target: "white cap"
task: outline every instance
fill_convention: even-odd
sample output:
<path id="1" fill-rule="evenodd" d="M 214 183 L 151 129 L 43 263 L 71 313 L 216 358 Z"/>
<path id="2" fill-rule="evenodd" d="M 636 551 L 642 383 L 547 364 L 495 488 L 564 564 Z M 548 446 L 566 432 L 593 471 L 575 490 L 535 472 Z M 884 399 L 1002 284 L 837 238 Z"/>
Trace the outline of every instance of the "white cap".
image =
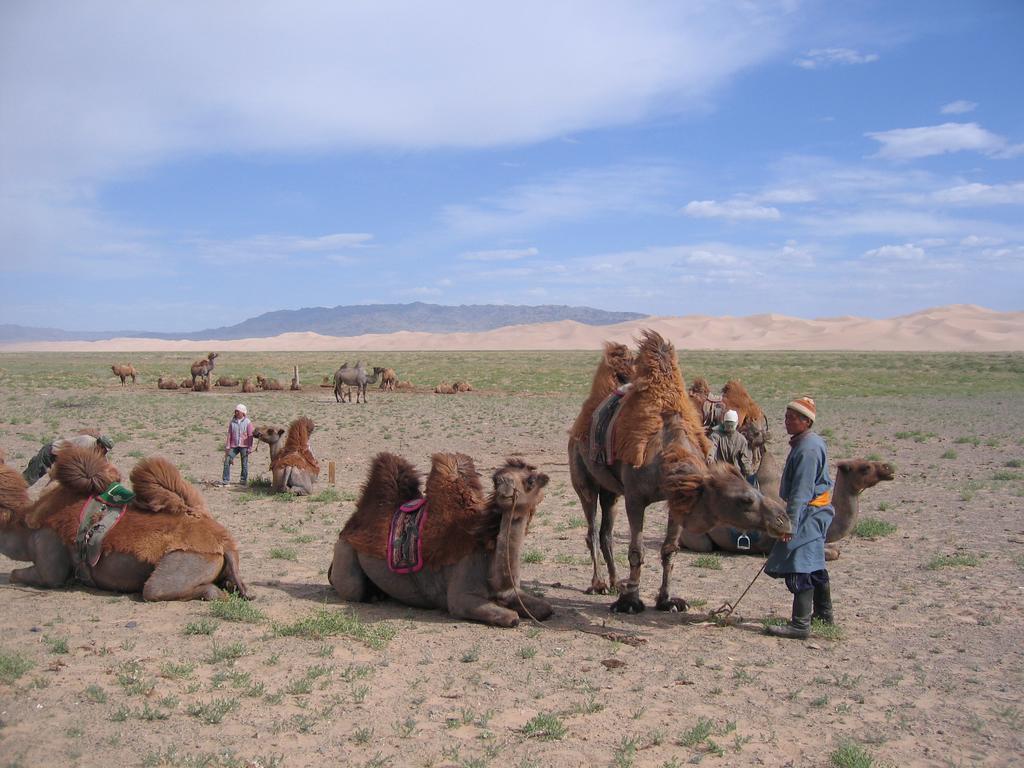
<path id="1" fill-rule="evenodd" d="M 727 410 L 723 417 L 723 422 L 738 423 L 738 413 L 734 410 Z"/>
<path id="2" fill-rule="evenodd" d="M 247 415 L 247 407 L 243 404 L 240 404 L 236 405 L 235 410 L 242 413 L 243 415 Z"/>

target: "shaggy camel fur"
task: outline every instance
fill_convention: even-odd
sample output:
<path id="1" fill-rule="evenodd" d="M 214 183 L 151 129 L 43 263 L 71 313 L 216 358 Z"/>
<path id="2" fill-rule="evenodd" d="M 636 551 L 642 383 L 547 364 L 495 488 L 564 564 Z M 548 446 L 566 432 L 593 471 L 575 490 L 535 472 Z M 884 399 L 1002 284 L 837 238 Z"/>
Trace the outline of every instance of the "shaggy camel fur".
<path id="1" fill-rule="evenodd" d="M 626 345 L 614 342 L 605 342 L 603 355 L 592 380 L 591 390 L 570 430 L 570 435 L 580 441 L 588 438 L 594 413 L 604 400 L 619 387 L 631 381 L 634 374 L 634 361 L 633 354 Z"/>
<path id="2" fill-rule="evenodd" d="M 54 483 L 35 503 L 23 505 L 24 481 L 21 486 L 0 467 L 0 551 L 12 559 L 33 561 L 33 566 L 12 570 L 9 581 L 40 587 L 59 587 L 74 579 L 98 588 L 124 592 L 141 592 L 145 600 L 213 599 L 222 596 L 221 587 L 249 597 L 239 573 L 237 545 L 228 531 L 211 517 L 201 496 L 166 459 L 156 457 L 140 460 L 130 475 L 136 495 L 122 518 L 103 539 L 99 560 L 93 565 L 79 559 L 76 543 L 80 512 L 86 499 L 121 479 L 117 469 L 94 451 L 75 447 L 62 450 L 52 470 Z"/>
<path id="3" fill-rule="evenodd" d="M 381 379 L 379 388 L 385 391 L 394 391 L 398 380 L 395 370 L 391 368 L 384 368 L 381 374 Z"/>
<path id="4" fill-rule="evenodd" d="M 283 429 L 271 427 L 261 427 L 254 430 L 253 437 L 269 445 L 271 458 L 272 487 L 277 493 L 293 492 L 298 495 L 310 495 L 314 484 L 319 474 L 319 465 L 309 446 L 309 439 L 315 428 L 313 421 L 306 417 L 300 417 L 290 424 L 282 447 L 281 440 L 285 433 Z"/>
<path id="5" fill-rule="evenodd" d="M 130 364 L 124 365 L 115 364 L 111 366 L 113 372 L 115 376 L 119 377 L 120 381 L 122 387 L 126 386 L 126 379 L 130 377 L 133 385 L 136 383 L 136 378 L 138 374 L 137 370 Z"/>
<path id="6" fill-rule="evenodd" d="M 434 387 L 434 393 L 439 394 L 457 394 L 457 390 L 450 384 L 446 382 L 442 382 Z"/>
<path id="7" fill-rule="evenodd" d="M 215 365 L 215 358 L 218 357 L 218 353 L 212 352 L 207 354 L 207 358 L 196 361 L 191 364 L 190 370 L 193 389 L 195 384 L 196 379 L 200 377 L 206 380 L 208 386 L 210 377 Z"/>
<path id="8" fill-rule="evenodd" d="M 646 506 L 662 499 L 668 500 L 668 523 L 661 549 L 662 581 L 656 604 L 660 610 L 685 609 L 685 602 L 669 595 L 672 561 L 681 530 L 704 532 L 717 525 L 733 525 L 742 520 L 742 527 L 782 534 L 791 529 L 783 505 L 766 499 L 730 466 L 707 467 L 705 458 L 709 446 L 698 416 L 687 395 L 673 345 L 651 330 L 644 330 L 636 357 L 634 382 L 622 398 L 613 441 L 615 449 L 614 461 L 607 465 L 592 458 L 588 435 L 582 439 L 570 437 L 568 449 L 570 476 L 588 522 L 588 543 L 594 567 L 589 593 L 606 593 L 609 585 L 601 578 L 597 564 L 597 544 L 592 533 L 598 502 L 602 512 L 599 544 L 613 586 L 616 578 L 611 536 L 617 498 L 624 495 L 630 528 L 629 579 L 619 584 L 620 597 L 612 606 L 613 611 L 634 613 L 645 609 L 639 594 L 641 568 L 644 560 L 643 529 Z"/>
<path id="9" fill-rule="evenodd" d="M 192 390 L 195 382 L 191 380 L 186 378 L 181 381 L 179 388 L 187 390 Z"/>
<path id="10" fill-rule="evenodd" d="M 252 393 L 256 391 L 256 388 L 252 382 L 250 378 L 246 378 L 242 381 L 241 388 L 241 392 L 246 393 Z"/>
<path id="11" fill-rule="evenodd" d="M 174 390 L 179 388 L 179 383 L 175 381 L 166 379 L 162 376 L 158 378 L 157 385 L 158 389 L 169 390 Z"/>
<path id="12" fill-rule="evenodd" d="M 192 391 L 199 392 L 205 392 L 210 391 L 210 383 L 209 379 L 205 378 L 200 378 L 191 386 Z"/>
<path id="13" fill-rule="evenodd" d="M 220 387 L 232 387 L 239 386 L 239 381 L 237 378 L 224 376 L 218 378 L 216 382 L 215 386 Z"/>
<path id="14" fill-rule="evenodd" d="M 395 386 L 396 390 L 410 391 L 415 389 L 415 385 L 410 381 L 405 380 L 397 381 Z"/>
<path id="15" fill-rule="evenodd" d="M 419 475 L 406 459 L 384 452 L 374 458 L 355 511 L 338 537 L 328 579 L 341 598 L 352 601 L 368 601 L 384 595 L 415 607 L 445 609 L 453 616 L 505 627 L 517 626 L 521 617 L 532 616 L 544 621 L 554 611 L 546 600 L 520 590 L 520 554 L 530 519 L 542 498 L 548 477 L 520 459 L 510 459 L 492 475 L 493 493 L 485 498 L 472 458 L 462 454 L 435 453 L 426 486 L 428 507 L 422 538 L 423 569 L 409 573 L 392 573 L 387 564 L 387 544 L 393 512 L 403 503 L 422 497 Z"/>

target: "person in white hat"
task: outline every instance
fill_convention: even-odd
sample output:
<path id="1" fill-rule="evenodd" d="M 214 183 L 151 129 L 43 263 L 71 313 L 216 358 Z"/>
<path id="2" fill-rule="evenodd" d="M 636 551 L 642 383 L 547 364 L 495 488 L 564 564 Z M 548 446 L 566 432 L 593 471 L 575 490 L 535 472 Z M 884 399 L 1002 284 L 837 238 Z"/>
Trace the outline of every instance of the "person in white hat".
<path id="1" fill-rule="evenodd" d="M 228 426 L 221 485 L 228 485 L 230 481 L 230 469 L 236 455 L 241 456 L 241 468 L 240 485 L 247 486 L 248 474 L 248 457 L 253 447 L 253 440 L 254 426 L 247 416 L 247 407 L 240 403 L 235 408 L 233 416 Z"/>
<path id="2" fill-rule="evenodd" d="M 716 462 L 724 462 L 734 464 L 746 480 L 752 475 L 752 455 L 747 441 L 744 435 L 737 430 L 738 424 L 738 413 L 734 410 L 728 410 L 724 415 L 722 423 L 714 427 L 710 436 L 711 447 L 707 457 L 708 464 Z"/>
<path id="3" fill-rule="evenodd" d="M 812 428 L 816 419 L 816 405 L 812 398 L 806 396 L 795 399 L 786 405 L 785 424 L 791 446 L 781 478 L 779 495 L 786 504 L 792 527 L 792 535 L 778 538 L 765 565 L 765 573 L 775 578 L 783 578 L 793 597 L 791 621 L 787 625 L 767 627 L 766 633 L 780 637 L 802 639 L 809 637 L 812 618 L 817 618 L 828 625 L 834 622 L 828 570 L 825 566 L 825 537 L 834 515 L 831 499 L 833 484 L 830 476 L 826 442 Z"/>

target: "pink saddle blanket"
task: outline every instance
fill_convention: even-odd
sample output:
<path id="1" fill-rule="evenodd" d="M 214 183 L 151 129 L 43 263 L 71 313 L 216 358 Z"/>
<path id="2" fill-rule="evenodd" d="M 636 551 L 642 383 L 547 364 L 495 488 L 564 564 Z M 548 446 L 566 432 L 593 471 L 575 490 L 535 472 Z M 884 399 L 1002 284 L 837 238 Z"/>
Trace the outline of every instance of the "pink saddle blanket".
<path id="1" fill-rule="evenodd" d="M 427 520 L 429 505 L 426 498 L 418 498 L 399 506 L 392 518 L 387 548 L 387 562 L 390 571 L 401 574 L 420 572 L 424 564 L 422 539 L 424 526 Z"/>

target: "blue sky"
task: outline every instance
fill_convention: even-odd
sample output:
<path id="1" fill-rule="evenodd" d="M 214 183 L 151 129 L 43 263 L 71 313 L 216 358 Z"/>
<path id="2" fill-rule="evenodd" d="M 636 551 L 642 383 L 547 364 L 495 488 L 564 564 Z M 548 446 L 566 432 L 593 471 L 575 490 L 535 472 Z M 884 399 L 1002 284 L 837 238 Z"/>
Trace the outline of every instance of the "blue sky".
<path id="1" fill-rule="evenodd" d="M 0 4 L 0 322 L 82 329 L 192 330 L 236 322 L 269 310 L 370 302 L 569 304 L 663 315 L 893 316 L 947 303 L 972 303 L 999 310 L 1024 310 L 1024 4 L 1016 0 L 960 2 L 604 2 L 259 2 L 91 3 L 16 0 Z"/>

